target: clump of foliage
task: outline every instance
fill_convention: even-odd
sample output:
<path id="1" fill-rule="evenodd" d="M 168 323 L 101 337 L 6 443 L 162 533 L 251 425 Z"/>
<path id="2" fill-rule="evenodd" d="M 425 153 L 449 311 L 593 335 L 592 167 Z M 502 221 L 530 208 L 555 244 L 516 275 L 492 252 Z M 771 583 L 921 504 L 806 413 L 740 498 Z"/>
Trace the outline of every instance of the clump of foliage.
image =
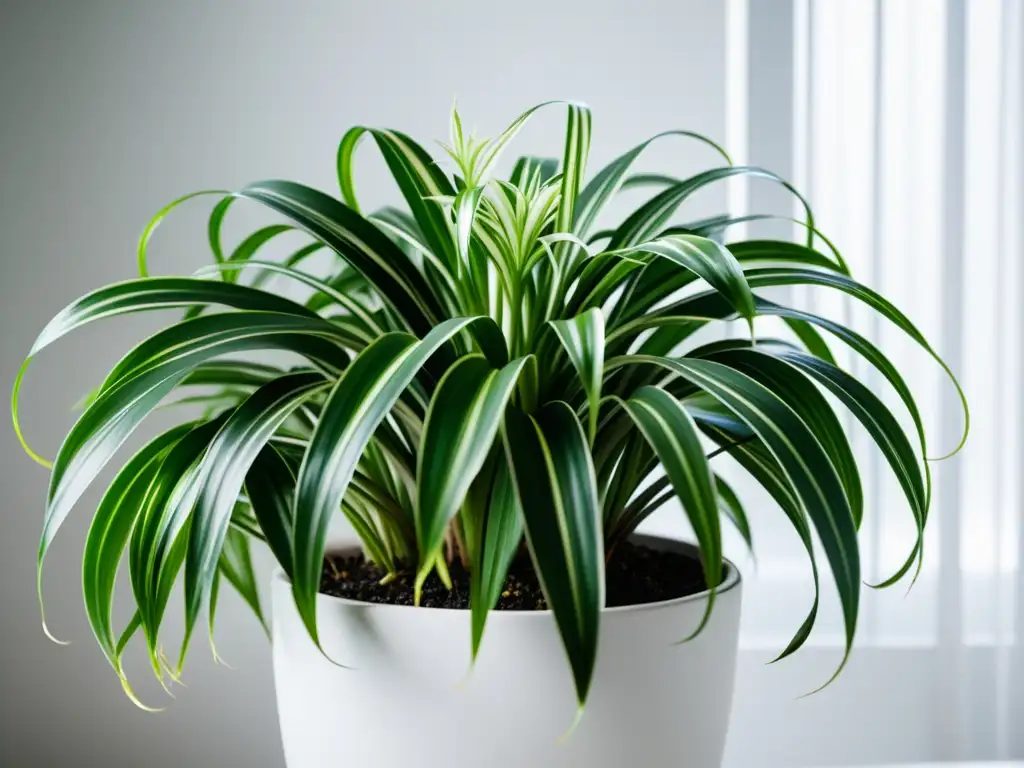
<path id="1" fill-rule="evenodd" d="M 226 579 L 260 613 L 250 541 L 264 541 L 291 580 L 296 605 L 313 639 L 318 640 L 315 608 L 330 520 L 342 513 L 358 533 L 367 556 L 389 572 L 413 568 L 418 584 L 459 557 L 471 572 L 472 649 L 475 656 L 510 564 L 524 539 L 561 634 L 581 704 L 589 691 L 598 643 L 606 559 L 656 508 L 677 497 L 694 530 L 712 600 L 723 573 L 721 518 L 752 539 L 738 494 L 715 472 L 713 456 L 726 451 L 772 496 L 804 544 L 817 591 L 816 532 L 841 600 L 848 653 L 854 637 L 861 583 L 857 531 L 864 508 L 858 469 L 833 403 L 847 408 L 872 437 L 901 484 L 918 532 L 911 552 L 889 585 L 919 564 L 931 492 L 925 433 L 915 400 L 896 365 L 863 336 L 831 320 L 770 301 L 759 290 L 798 285 L 841 291 L 894 323 L 945 367 L 909 319 L 881 296 L 853 279 L 838 252 L 818 233 L 805 200 L 804 242 L 730 239 L 732 225 L 772 216 L 717 217 L 681 223 L 688 198 L 704 188 L 744 174 L 787 184 L 766 170 L 736 166 L 709 140 L 683 131 L 663 133 L 623 154 L 584 182 L 592 118 L 586 106 L 562 103 L 568 117 L 561 160 L 521 157 L 507 180 L 492 176 L 498 156 L 538 107 L 523 114 L 495 140 L 469 137 L 453 112 L 447 171 L 418 144 L 399 132 L 358 127 L 344 135 L 336 157 L 341 199 L 290 181 L 264 181 L 235 192 L 201 192 L 217 199 L 208 223 L 214 264 L 191 277 L 148 277 L 146 244 L 166 213 L 195 194 L 168 205 L 145 229 L 138 252 L 140 278 L 98 289 L 65 307 L 40 334 L 17 380 L 12 402 L 16 430 L 18 391 L 29 360 L 65 334 L 95 320 L 147 310 L 183 307 L 186 316 L 128 351 L 93 394 L 54 460 L 38 560 L 41 595 L 43 558 L 57 530 L 87 486 L 141 422 L 164 401 L 203 405 L 202 414 L 156 436 L 135 453 L 117 474 L 96 510 L 85 546 L 83 586 L 89 620 L 104 653 L 129 691 L 120 660 L 127 640 L 140 629 L 159 678 L 173 666 L 160 656 L 160 630 L 172 587 L 183 573 L 186 629 L 180 660 L 202 615 L 214 616 L 219 583 Z M 687 178 L 635 173 L 633 164 L 651 142 L 676 136 L 702 141 L 722 156 L 719 166 Z M 363 137 L 374 140 L 409 208 L 362 212 L 354 191 L 353 159 Z M 836 364 L 825 337 L 837 338 L 882 373 L 914 424 L 908 435 L 881 397 Z M 220 234 L 226 213 L 238 200 L 258 203 L 282 217 L 226 251 Z M 126 552 L 137 613 L 119 637 L 110 616 L 115 577 Z M 627 187 L 648 189 L 651 197 L 620 222 L 597 225 L 608 201 Z M 308 241 L 284 261 L 259 259 L 273 240 L 298 230 Z M 702 342 L 701 329 L 738 320 L 745 330 L 738 338 Z M 291 280 L 312 292 L 303 304 L 265 287 L 271 278 Z M 245 356 L 264 349 L 292 353 L 296 368 L 250 362 Z M 801 647 L 815 623 L 818 597 L 783 656 Z M 321 251 L 337 257 L 330 275 L 317 277 L 306 260 Z M 758 335 L 758 320 L 767 317 L 784 319 L 783 338 Z"/>

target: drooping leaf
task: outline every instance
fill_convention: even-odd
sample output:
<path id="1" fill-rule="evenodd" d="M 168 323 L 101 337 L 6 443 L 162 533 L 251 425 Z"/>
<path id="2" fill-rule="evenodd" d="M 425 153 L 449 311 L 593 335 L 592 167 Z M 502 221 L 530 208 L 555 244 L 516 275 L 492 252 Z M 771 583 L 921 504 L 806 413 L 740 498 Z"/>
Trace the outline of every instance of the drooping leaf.
<path id="1" fill-rule="evenodd" d="M 740 418 L 763 442 L 782 467 L 800 502 L 814 524 L 830 564 L 839 594 L 844 620 L 846 648 L 842 662 L 835 674 L 841 671 L 849 655 L 856 628 L 860 591 L 860 560 L 853 514 L 837 471 L 807 425 L 772 391 L 745 375 L 724 365 L 707 360 L 675 359 L 649 357 L 630 361 L 654 364 L 675 372 L 710 394 Z M 609 366 L 621 364 L 625 359 L 609 361 Z"/>
<path id="2" fill-rule="evenodd" d="M 255 458 L 245 478 L 245 489 L 254 513 L 270 548 L 286 575 L 290 578 L 293 571 L 292 551 L 293 547 L 294 527 L 292 516 L 295 484 L 295 475 L 288 464 L 273 446 L 266 446 Z"/>
<path id="3" fill-rule="evenodd" d="M 583 430 L 571 408 L 563 403 L 553 401 L 532 417 L 512 407 L 506 413 L 503 436 L 519 505 L 524 517 L 526 536 L 545 598 L 553 613 L 571 666 L 580 705 L 585 703 L 590 689 L 596 657 L 601 610 L 604 604 L 604 556 L 600 530 L 601 514 L 593 465 Z"/>
<path id="4" fill-rule="evenodd" d="M 710 591 L 706 610 L 701 622 L 690 637 L 695 636 L 704 628 L 714 606 L 716 589 L 722 580 L 723 558 L 715 481 L 702 445 L 697 427 L 693 419 L 676 399 L 664 391 L 653 387 L 644 387 L 622 404 L 656 453 L 693 528 L 701 550 L 701 559 L 706 583 Z"/>
<path id="5" fill-rule="evenodd" d="M 668 136 L 677 136 L 693 138 L 715 149 L 731 165 L 729 155 L 719 146 L 706 137 L 689 131 L 677 130 L 662 132 L 643 142 L 614 160 L 597 174 L 585 187 L 579 197 L 579 205 L 575 215 L 574 229 L 582 238 L 587 235 L 607 201 L 612 198 L 624 181 L 628 172 L 637 158 L 651 143 Z"/>
<path id="6" fill-rule="evenodd" d="M 492 340 L 484 346 L 493 364 L 505 365 L 507 354 L 499 331 L 488 318 L 456 318 L 440 324 L 421 341 L 402 333 L 386 334 L 365 349 L 345 371 L 326 402 L 298 476 L 294 516 L 295 526 L 293 590 L 300 614 L 313 639 L 318 642 L 315 607 L 328 526 L 332 515 L 339 507 L 361 454 L 377 428 L 425 363 L 455 335 L 474 326 L 481 335 L 487 332 Z"/>
<path id="7" fill-rule="evenodd" d="M 191 524 L 185 570 L 185 634 L 182 645 L 182 659 L 186 652 L 191 632 L 208 597 L 235 505 L 251 466 L 270 438 L 291 414 L 308 397 L 327 386 L 323 376 L 314 372 L 301 372 L 283 376 L 259 388 L 230 415 L 211 442 L 200 465 L 196 480 L 196 501 Z"/>
<path id="8" fill-rule="evenodd" d="M 191 429 L 192 424 L 184 424 L 169 430 L 148 443 L 121 469 L 101 500 L 89 529 L 84 550 L 82 577 L 84 599 L 89 622 L 97 641 L 127 691 L 131 691 L 121 666 L 112 623 L 112 598 L 119 564 L 146 495 L 159 470 L 161 460 L 169 448 Z"/>
<path id="9" fill-rule="evenodd" d="M 446 527 L 461 505 L 471 484 L 487 458 L 522 370 L 528 364 L 536 364 L 531 358 L 521 358 L 496 371 L 483 356 L 462 357 L 448 372 L 439 384 L 428 410 L 418 456 L 416 524 L 420 562 L 417 584 L 418 588 L 432 568 L 443 541 Z"/>
<path id="10" fill-rule="evenodd" d="M 859 529 L 863 516 L 863 495 L 857 463 L 841 423 L 827 400 L 809 380 L 779 360 L 769 358 L 747 347 L 738 346 L 707 354 L 708 358 L 728 365 L 764 385 L 789 406 L 814 434 L 839 476 L 856 525 Z"/>
<path id="11" fill-rule="evenodd" d="M 402 317 L 414 333 L 425 334 L 438 321 L 444 317 L 442 308 L 423 277 L 403 252 L 375 227 L 339 201 L 313 189 L 292 182 L 267 181 L 247 186 L 238 195 L 257 201 L 286 216 L 311 235 L 324 242 L 364 275 L 398 316 Z"/>
<path id="12" fill-rule="evenodd" d="M 521 543 L 523 536 L 523 513 L 518 504 L 518 500 L 506 460 L 502 454 L 495 473 L 484 517 L 479 557 L 474 559 L 471 574 L 470 594 L 472 634 L 471 639 L 471 654 L 475 660 L 482 642 L 488 614 L 497 602 L 506 579 L 509 567 Z"/>
<path id="13" fill-rule="evenodd" d="M 263 611 L 255 572 L 251 555 L 250 538 L 234 529 L 230 529 L 227 533 L 219 559 L 218 569 L 220 574 L 228 581 L 254 613 L 264 630 L 269 634 L 269 627 Z"/>

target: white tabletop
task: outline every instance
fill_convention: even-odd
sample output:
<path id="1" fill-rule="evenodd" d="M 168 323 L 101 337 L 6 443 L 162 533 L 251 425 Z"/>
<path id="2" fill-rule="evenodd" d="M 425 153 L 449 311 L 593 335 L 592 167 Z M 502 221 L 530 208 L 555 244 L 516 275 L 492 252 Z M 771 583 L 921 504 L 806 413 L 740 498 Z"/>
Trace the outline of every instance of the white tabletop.
<path id="1" fill-rule="evenodd" d="M 872 768 L 1024 768 L 1024 762 L 945 762 L 941 763 L 930 763 L 898 764 L 879 766 L 875 766 Z M 848 768 L 858 768 L 855 765 Z"/>

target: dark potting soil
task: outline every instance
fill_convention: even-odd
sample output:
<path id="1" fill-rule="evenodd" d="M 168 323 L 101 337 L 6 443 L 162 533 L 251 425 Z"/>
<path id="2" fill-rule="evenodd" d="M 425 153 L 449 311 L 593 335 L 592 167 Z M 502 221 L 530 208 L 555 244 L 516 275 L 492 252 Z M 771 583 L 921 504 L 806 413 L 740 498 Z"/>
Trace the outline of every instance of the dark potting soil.
<path id="1" fill-rule="evenodd" d="M 660 551 L 625 541 L 617 547 L 606 567 L 606 603 L 608 607 L 633 605 L 669 600 L 703 591 L 705 584 L 700 563 L 694 558 L 682 553 Z M 325 560 L 320 591 L 326 594 L 365 602 L 410 605 L 414 602 L 413 586 L 415 575 L 411 569 L 400 573 L 390 583 L 380 584 L 386 572 L 359 554 L 351 556 L 328 556 Z M 498 610 L 545 610 L 547 606 L 529 557 L 523 554 L 514 559 L 497 605 Z M 449 591 L 434 572 L 427 578 L 422 591 L 421 607 L 469 609 L 470 576 L 457 559 L 449 565 L 452 587 Z"/>

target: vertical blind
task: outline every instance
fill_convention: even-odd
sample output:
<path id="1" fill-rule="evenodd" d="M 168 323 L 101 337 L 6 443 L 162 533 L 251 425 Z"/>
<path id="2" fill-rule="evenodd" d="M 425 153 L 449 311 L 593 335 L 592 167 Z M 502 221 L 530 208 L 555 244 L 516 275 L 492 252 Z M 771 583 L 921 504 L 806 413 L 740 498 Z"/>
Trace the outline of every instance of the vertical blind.
<path id="1" fill-rule="evenodd" d="M 789 174 L 813 204 L 820 228 L 837 244 L 858 279 L 885 294 L 909 315 L 959 376 L 971 404 L 972 426 L 967 448 L 953 459 L 931 463 L 936 486 L 921 577 L 908 595 L 906 584 L 882 591 L 865 590 L 857 645 L 881 649 L 919 650 L 935 660 L 934 673 L 941 678 L 931 717 L 942 740 L 941 758 L 1024 758 L 1024 486 L 1021 479 L 1024 444 L 1024 143 L 1024 0 L 793 0 L 792 4 L 731 0 L 727 27 L 729 142 L 737 157 Z M 755 509 L 759 560 L 748 581 L 742 643 L 747 650 L 779 644 L 801 620 L 811 597 L 806 560 L 782 516 Z M 963 425 L 958 400 L 942 371 L 896 329 L 840 294 L 818 289 L 794 289 L 787 298 L 800 306 L 844 321 L 879 344 L 905 373 L 925 419 L 933 458 L 955 448 Z M 866 581 L 879 581 L 899 567 L 913 543 L 915 526 L 896 480 L 861 430 L 851 423 L 854 445 L 863 471 L 866 511 L 861 537 Z M 842 622 L 830 592 L 811 646 L 838 644 Z M 870 367 L 834 346 L 840 363 L 863 378 L 899 412 L 900 404 Z M 764 41 L 784 6 L 793 49 L 781 57 Z M 739 181 L 728 196 L 733 209 L 758 208 L 770 196 Z M 992 715 L 990 724 L 975 729 L 980 710 Z"/>

